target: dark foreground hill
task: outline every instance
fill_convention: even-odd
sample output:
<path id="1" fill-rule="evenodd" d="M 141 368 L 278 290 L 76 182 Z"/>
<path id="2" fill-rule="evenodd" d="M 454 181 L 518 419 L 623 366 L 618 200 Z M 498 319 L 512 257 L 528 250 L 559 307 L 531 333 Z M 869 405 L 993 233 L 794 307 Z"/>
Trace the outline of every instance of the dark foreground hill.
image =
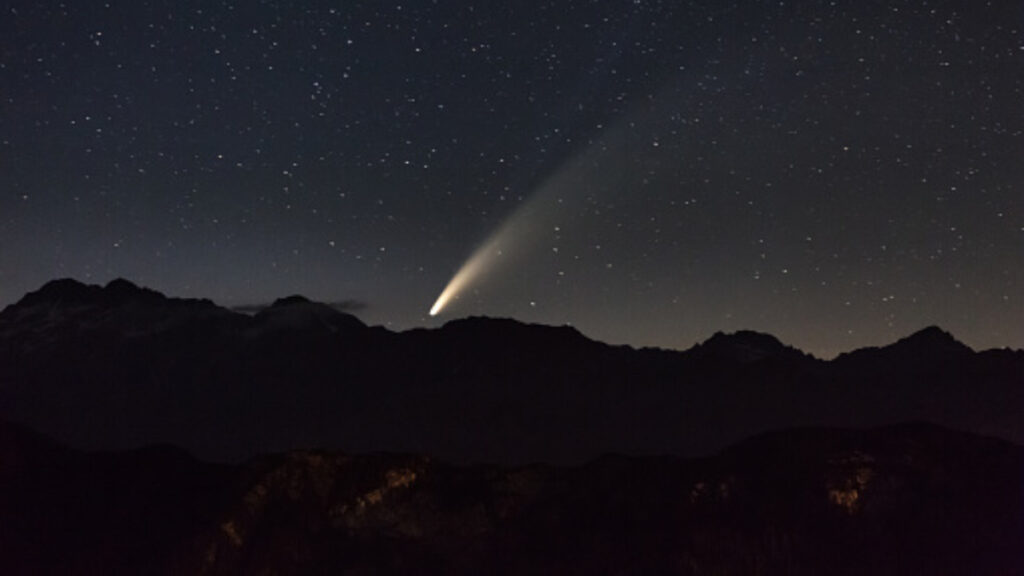
<path id="1" fill-rule="evenodd" d="M 1007 350 L 973 351 L 938 328 L 927 328 L 887 347 L 857 350 L 831 361 L 816 360 L 768 335 L 749 332 L 717 335 L 685 352 L 614 347 L 587 339 L 573 328 L 529 325 L 510 320 L 475 318 L 452 321 L 440 328 L 397 333 L 367 326 L 352 316 L 300 297 L 285 298 L 253 315 L 236 313 L 204 300 L 173 299 L 118 279 L 103 288 L 59 279 L 0 311 L 0 418 L 23 423 L 78 448 L 125 449 L 153 443 L 172 443 L 204 458 L 235 460 L 270 451 L 318 447 L 357 452 L 384 450 L 426 454 L 453 461 L 578 463 L 604 453 L 701 455 L 762 431 L 794 426 L 874 426 L 923 419 L 962 430 L 1024 442 L 1024 352 Z"/>
<path id="2" fill-rule="evenodd" d="M 455 466 L 417 456 L 380 454 L 359 456 L 305 451 L 258 457 L 240 465 L 209 465 L 169 446 L 114 453 L 85 453 L 71 450 L 18 426 L 0 425 L 0 573 L 9 574 L 673 574 L 696 575 L 941 574 L 1024 575 L 1024 448 L 1010 443 L 921 424 L 867 430 L 797 429 L 761 435 L 705 459 L 605 457 L 577 467 Z"/>

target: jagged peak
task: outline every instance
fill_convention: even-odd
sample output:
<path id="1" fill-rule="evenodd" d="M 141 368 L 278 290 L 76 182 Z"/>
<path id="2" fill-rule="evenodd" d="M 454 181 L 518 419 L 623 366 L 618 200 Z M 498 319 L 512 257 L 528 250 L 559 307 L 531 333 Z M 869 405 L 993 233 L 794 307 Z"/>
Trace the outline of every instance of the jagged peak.
<path id="1" fill-rule="evenodd" d="M 959 341 L 950 333 L 936 326 L 930 325 L 888 345 L 879 347 L 873 346 L 862 348 L 841 354 L 835 359 L 841 361 L 868 356 L 900 358 L 929 359 L 936 359 L 966 353 L 974 353 L 973 349 Z"/>
<path id="2" fill-rule="evenodd" d="M 930 325 L 902 339 L 902 341 L 940 342 L 950 343 L 954 342 L 958 342 L 952 334 L 935 325 Z"/>
<path id="3" fill-rule="evenodd" d="M 220 310 L 225 311 L 208 299 L 190 299 L 170 298 L 158 291 L 139 286 L 123 278 L 117 278 L 109 282 L 104 286 L 83 283 L 70 277 L 49 281 L 36 291 L 28 293 L 20 300 L 4 309 L 3 313 L 10 318 L 18 317 L 23 318 L 44 310 L 70 312 L 99 309 L 130 309 L 137 313 L 143 310 L 158 311 L 162 314 L 175 310 L 187 309 L 191 312 L 214 312 Z"/>
<path id="4" fill-rule="evenodd" d="M 934 325 L 930 325 L 906 337 L 899 340 L 890 346 L 905 348 L 932 350 L 959 351 L 971 351 L 970 348 L 958 340 L 950 333 Z"/>
<path id="5" fill-rule="evenodd" d="M 313 302 L 304 296 L 296 294 L 277 299 L 271 304 L 270 308 L 280 308 L 300 304 L 309 304 Z"/>
<path id="6" fill-rule="evenodd" d="M 163 300 L 167 298 L 160 292 L 147 288 L 141 287 L 121 277 L 112 280 L 104 287 L 103 292 L 104 296 L 110 300 L 117 303 L 122 303 L 135 300 Z"/>
<path id="7" fill-rule="evenodd" d="M 30 292 L 17 301 L 6 308 L 6 310 L 21 310 L 38 306 L 72 305 L 87 304 L 94 301 L 99 297 L 103 289 L 98 286 L 83 283 L 71 278 L 61 278 L 56 280 L 51 280 L 34 292 Z"/>
<path id="8" fill-rule="evenodd" d="M 71 278 L 64 278 L 50 281 L 45 284 L 37 291 L 29 293 L 17 304 L 23 306 L 32 306 L 40 304 L 84 304 L 104 302 L 108 304 L 112 303 L 121 304 L 130 301 L 142 299 L 149 300 L 162 300 L 166 298 L 160 293 L 147 288 L 143 288 L 123 278 L 117 278 L 111 281 L 104 287 L 98 285 L 86 284 Z"/>
<path id="9" fill-rule="evenodd" d="M 135 291 L 140 290 L 138 285 L 122 277 L 118 277 L 106 283 L 105 290 L 116 291 Z"/>
<path id="10" fill-rule="evenodd" d="M 740 330 L 733 333 L 715 332 L 709 339 L 704 342 L 704 345 L 719 346 L 717 345 L 752 347 L 764 350 L 781 350 L 787 347 L 774 336 L 770 334 L 749 330 Z"/>
<path id="11" fill-rule="evenodd" d="M 72 278 L 59 278 L 47 282 L 36 292 L 45 292 L 47 293 L 89 289 L 97 287 L 93 285 L 88 285 Z"/>
<path id="12" fill-rule="evenodd" d="M 82 303 L 90 301 L 98 296 L 103 291 L 101 287 L 94 285 L 88 285 L 71 278 L 63 278 L 49 281 L 37 290 L 27 294 L 14 306 L 33 306 L 45 303 L 53 304 L 64 303 Z"/>
<path id="13" fill-rule="evenodd" d="M 784 344 L 773 335 L 749 330 L 742 330 L 732 333 L 717 332 L 704 342 L 695 346 L 692 350 L 701 356 L 713 356 L 746 363 L 777 356 L 791 352 L 800 353 Z"/>
<path id="14" fill-rule="evenodd" d="M 366 327 L 364 323 L 353 315 L 340 311 L 330 305 L 310 300 L 302 295 L 293 295 L 275 300 L 270 306 L 259 311 L 255 317 L 262 327 L 273 330 L 282 329 L 326 328 L 331 331 L 336 331 L 340 329 L 360 329 Z"/>

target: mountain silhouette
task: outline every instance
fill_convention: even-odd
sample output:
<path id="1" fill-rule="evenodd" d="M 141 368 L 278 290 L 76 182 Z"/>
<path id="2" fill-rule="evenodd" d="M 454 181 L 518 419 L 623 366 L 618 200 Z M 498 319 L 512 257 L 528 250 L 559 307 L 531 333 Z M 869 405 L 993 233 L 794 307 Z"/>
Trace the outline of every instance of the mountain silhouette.
<path id="1" fill-rule="evenodd" d="M 852 358 L 859 362 L 885 362 L 896 364 L 909 362 L 922 363 L 936 362 L 941 359 L 951 358 L 955 359 L 971 355 L 973 351 L 966 345 L 958 341 L 949 333 L 935 326 L 929 326 L 888 346 L 880 348 L 875 347 L 865 348 L 842 354 L 838 358 L 839 362 L 844 362 Z"/>
<path id="2" fill-rule="evenodd" d="M 302 296 L 295 295 L 277 300 L 270 306 L 261 310 L 255 315 L 256 325 L 263 329 L 290 331 L 322 330 L 330 333 L 343 332 L 359 332 L 366 328 L 365 324 L 352 315 L 340 312 L 331 306 L 311 301 Z"/>
<path id="3" fill-rule="evenodd" d="M 795 360 L 805 355 L 796 349 L 785 345 L 772 335 L 745 330 L 729 334 L 718 332 L 706 341 L 693 347 L 690 351 L 694 356 L 713 359 L 717 361 L 730 362 L 745 364 L 775 358 L 786 357 Z"/>
<path id="4" fill-rule="evenodd" d="M 716 335 L 688 350 L 636 349 L 593 341 L 573 328 L 525 324 L 514 320 L 476 317 L 450 321 L 439 328 L 396 332 L 368 326 L 350 314 L 299 296 L 286 297 L 252 315 L 231 311 L 206 300 L 171 298 L 120 279 L 99 288 L 67 279 L 50 282 L 0 312 L 0 418 L 23 423 L 81 449 L 127 449 L 153 443 L 175 443 L 204 458 L 235 461 L 261 452 L 317 447 L 359 452 L 382 450 L 419 453 L 454 461 L 578 463 L 605 453 L 701 455 L 761 432 L 791 426 L 881 426 L 913 419 L 1024 443 L 1024 352 L 1008 350 L 974 351 L 933 326 L 886 346 L 852 351 L 829 361 L 814 358 L 767 335 L 749 331 Z"/>

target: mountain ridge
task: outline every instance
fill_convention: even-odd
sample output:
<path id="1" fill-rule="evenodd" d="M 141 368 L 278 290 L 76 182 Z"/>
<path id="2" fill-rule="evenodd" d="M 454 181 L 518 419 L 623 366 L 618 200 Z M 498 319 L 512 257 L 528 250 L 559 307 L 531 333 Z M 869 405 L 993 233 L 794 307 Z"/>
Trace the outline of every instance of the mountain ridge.
<path id="1" fill-rule="evenodd" d="M 259 316 L 259 312 L 303 306 L 337 312 L 341 316 L 349 317 L 365 327 L 364 323 L 355 316 L 297 294 L 276 299 L 269 306 L 261 307 L 252 315 L 219 306 L 209 299 L 169 297 L 156 290 L 140 286 L 119 276 L 103 286 L 83 283 L 72 278 L 63 278 L 52 280 L 1 310 L 0 314 L 23 308 L 47 304 L 58 306 L 64 304 L 123 305 L 133 302 L 167 303 L 215 308 L 221 312 L 246 316 Z M 514 329 L 522 327 L 559 330 L 575 333 L 590 341 L 608 346 L 623 346 L 627 348 L 678 351 L 686 352 L 702 348 L 723 348 L 746 349 L 756 357 L 771 355 L 787 349 L 796 351 L 806 356 L 814 356 L 782 341 L 772 334 L 745 329 L 729 332 L 718 331 L 686 350 L 660 347 L 635 347 L 627 344 L 611 345 L 589 337 L 570 325 L 552 325 L 524 322 L 511 318 L 480 316 L 468 316 L 449 320 L 437 328 L 414 328 L 400 332 L 447 329 L 466 329 L 470 326 L 484 323 Z M 952 334 L 935 325 L 928 325 L 886 345 L 868 346 L 840 353 L 837 358 L 865 350 L 885 349 L 895 345 L 906 346 L 941 346 L 977 351 L 956 339 Z M 990 350 L 1005 350 L 1008 348 L 994 348 Z"/>
<path id="2" fill-rule="evenodd" d="M 867 426 L 922 419 L 973 432 L 1024 442 L 1024 352 L 996 349 L 976 353 L 939 328 L 928 327 L 887 346 L 861 349 L 824 361 L 758 332 L 718 333 L 685 351 L 614 346 L 590 339 L 571 326 L 547 326 L 483 317 L 458 318 L 441 326 L 396 332 L 365 325 L 355 316 L 299 296 L 283 298 L 251 315 L 232 311 L 205 300 L 170 298 L 120 279 L 102 288 L 58 279 L 0 311 L 0 417 L 20 421 L 81 447 L 124 448 L 151 442 L 177 443 L 208 458 L 233 460 L 270 449 L 321 446 L 360 451 L 379 449 L 425 453 L 454 460 L 577 462 L 603 452 L 699 455 L 764 430 L 797 425 Z"/>

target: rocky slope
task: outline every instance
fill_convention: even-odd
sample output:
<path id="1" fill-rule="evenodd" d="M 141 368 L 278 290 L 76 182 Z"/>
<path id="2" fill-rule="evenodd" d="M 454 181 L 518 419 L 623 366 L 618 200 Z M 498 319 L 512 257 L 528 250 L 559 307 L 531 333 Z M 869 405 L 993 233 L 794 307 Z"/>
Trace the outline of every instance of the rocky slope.
<path id="1" fill-rule="evenodd" d="M 577 467 L 452 465 L 418 456 L 386 454 L 362 455 L 304 451 L 264 456 L 233 466 L 207 464 L 167 447 L 117 453 L 83 453 L 67 449 L 16 426 L 0 425 L 0 572 L 7 574 L 602 574 L 975 574 L 1024 574 L 1020 545 L 1024 538 L 1024 452 L 1020 446 L 923 424 L 911 424 L 871 430 L 796 429 L 761 435 L 705 459 L 604 457 Z"/>

